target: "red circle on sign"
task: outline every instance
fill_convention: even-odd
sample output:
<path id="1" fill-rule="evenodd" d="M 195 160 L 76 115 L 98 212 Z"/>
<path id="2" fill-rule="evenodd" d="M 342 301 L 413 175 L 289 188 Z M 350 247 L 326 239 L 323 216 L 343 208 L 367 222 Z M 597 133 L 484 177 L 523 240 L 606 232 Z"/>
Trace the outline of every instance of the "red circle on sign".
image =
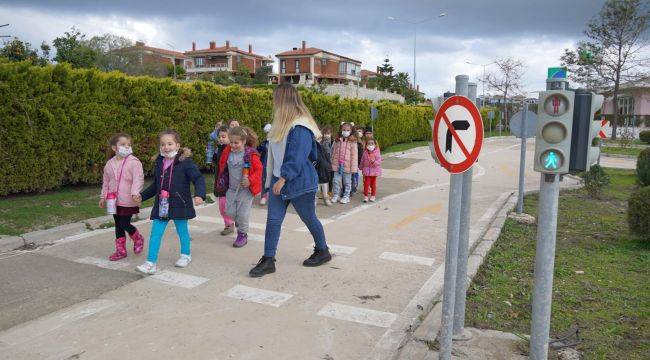
<path id="1" fill-rule="evenodd" d="M 451 173 L 461 173 L 467 170 L 476 162 L 482 146 L 483 134 L 483 127 L 482 118 L 478 109 L 474 103 L 468 98 L 464 96 L 454 95 L 443 102 L 440 108 L 437 112 L 433 125 L 432 134 L 434 149 L 440 165 L 446 169 Z M 446 110 L 455 105 L 459 105 L 467 109 L 472 117 L 472 120 L 476 130 L 476 133 L 472 150 L 464 161 L 456 164 L 448 162 L 445 158 L 441 149 L 441 145 L 438 141 L 438 129 L 441 121 L 447 122 L 447 127 L 452 130 L 453 139 L 464 149 L 464 146 L 455 132 L 452 128 L 450 122 L 454 120 L 446 119 Z"/>

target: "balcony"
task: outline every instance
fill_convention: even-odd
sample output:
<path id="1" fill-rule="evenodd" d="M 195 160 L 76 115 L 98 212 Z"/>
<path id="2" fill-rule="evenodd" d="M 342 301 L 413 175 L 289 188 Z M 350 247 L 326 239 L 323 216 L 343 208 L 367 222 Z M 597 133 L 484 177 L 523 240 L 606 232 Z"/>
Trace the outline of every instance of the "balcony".
<path id="1" fill-rule="evenodd" d="M 187 73 L 202 73 L 209 72 L 224 71 L 228 71 L 230 70 L 227 63 L 225 64 L 212 64 L 196 65 L 192 68 L 185 69 Z"/>

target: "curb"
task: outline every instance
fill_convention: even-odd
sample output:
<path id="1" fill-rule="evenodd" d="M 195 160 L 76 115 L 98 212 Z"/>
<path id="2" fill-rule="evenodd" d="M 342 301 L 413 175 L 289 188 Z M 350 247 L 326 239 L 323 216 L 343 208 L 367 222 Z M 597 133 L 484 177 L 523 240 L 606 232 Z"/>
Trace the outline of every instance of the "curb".
<path id="1" fill-rule="evenodd" d="M 618 154 L 609 154 L 601 152 L 601 156 L 603 157 L 616 158 L 620 158 L 633 160 L 637 160 L 637 157 L 632 155 Z"/>
<path id="2" fill-rule="evenodd" d="M 24 246 L 35 247 L 51 243 L 58 239 L 87 232 L 89 231 L 86 223 L 80 222 L 73 223 L 67 224 L 48 229 L 35 231 L 20 235 L 20 237 L 24 239 Z"/>

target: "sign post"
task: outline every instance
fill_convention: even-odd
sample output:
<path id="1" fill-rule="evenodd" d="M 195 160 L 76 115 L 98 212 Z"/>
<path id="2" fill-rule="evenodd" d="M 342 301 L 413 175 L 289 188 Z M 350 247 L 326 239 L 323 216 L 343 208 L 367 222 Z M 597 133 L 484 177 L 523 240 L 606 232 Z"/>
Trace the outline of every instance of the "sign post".
<path id="1" fill-rule="evenodd" d="M 459 242 L 461 222 L 461 212 L 463 193 L 463 173 L 470 169 L 476 161 L 481 150 L 483 137 L 483 126 L 480 112 L 474 103 L 465 96 L 455 95 L 444 101 L 437 113 L 432 126 L 433 149 L 439 164 L 451 173 L 449 198 L 444 282 L 443 293 L 442 326 L 439 339 L 440 347 L 440 359 L 451 359 L 451 355 L 454 326 L 454 315 L 456 300 Z M 456 89 L 467 91 L 468 76 L 459 74 L 456 78 L 457 84 Z"/>
<path id="2" fill-rule="evenodd" d="M 526 149 L 526 139 L 535 136 L 536 130 L 536 114 L 528 110 L 528 104 L 524 102 L 522 111 L 518 112 L 511 117 L 510 126 L 510 130 L 512 134 L 521 139 L 520 154 L 519 180 L 518 193 L 518 201 L 516 211 L 520 215 L 523 211 L 524 181 Z"/>

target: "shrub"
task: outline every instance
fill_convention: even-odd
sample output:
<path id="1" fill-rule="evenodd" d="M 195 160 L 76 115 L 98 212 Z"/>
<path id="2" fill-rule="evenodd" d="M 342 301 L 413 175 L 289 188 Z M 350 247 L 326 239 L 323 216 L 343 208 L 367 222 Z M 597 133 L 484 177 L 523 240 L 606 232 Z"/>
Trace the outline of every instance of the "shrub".
<path id="1" fill-rule="evenodd" d="M 245 89 L 239 86 L 224 87 L 208 82 L 180 83 L 171 80 L 128 76 L 117 72 L 107 73 L 92 69 L 73 69 L 66 64 L 35 67 L 26 62 L 0 63 L 0 138 L 4 159 L 0 164 L 0 196 L 20 192 L 44 191 L 68 184 L 95 184 L 101 182 L 103 167 L 106 161 L 107 140 L 114 132 L 127 132 L 133 136 L 135 155 L 139 157 L 147 174 L 152 170 L 151 156 L 157 152 L 157 133 L 168 127 L 174 127 L 181 135 L 183 145 L 193 149 L 196 164 L 203 164 L 207 137 L 217 121 L 235 118 L 262 134 L 262 126 L 272 118 L 272 89 Z M 379 118 L 375 121 L 376 135 L 383 146 L 414 140 L 427 140 L 430 136 L 428 121 L 434 116 L 430 108 L 380 102 L 375 104 L 379 111 Z M 370 123 L 370 100 L 344 99 L 301 91 L 305 102 L 318 122 L 336 127 L 342 118 L 363 125 Z"/>
<path id="2" fill-rule="evenodd" d="M 637 179 L 638 183 L 642 186 L 650 186 L 650 148 L 645 148 L 647 149 L 642 150 L 638 156 L 636 169 Z"/>
<path id="3" fill-rule="evenodd" d="M 633 193 L 628 200 L 628 221 L 630 232 L 643 237 L 646 239 L 650 239 L 650 186 L 646 186 Z"/>
<path id="4" fill-rule="evenodd" d="M 581 176 L 583 178 L 585 189 L 590 196 L 594 198 L 598 198 L 602 192 L 604 187 L 610 184 L 610 179 L 603 169 L 603 168 L 598 165 L 592 165 L 588 171 L 583 173 Z"/>
<path id="5" fill-rule="evenodd" d="M 647 144 L 650 144 L 650 130 L 644 130 L 639 133 L 639 139 L 643 142 Z"/>

